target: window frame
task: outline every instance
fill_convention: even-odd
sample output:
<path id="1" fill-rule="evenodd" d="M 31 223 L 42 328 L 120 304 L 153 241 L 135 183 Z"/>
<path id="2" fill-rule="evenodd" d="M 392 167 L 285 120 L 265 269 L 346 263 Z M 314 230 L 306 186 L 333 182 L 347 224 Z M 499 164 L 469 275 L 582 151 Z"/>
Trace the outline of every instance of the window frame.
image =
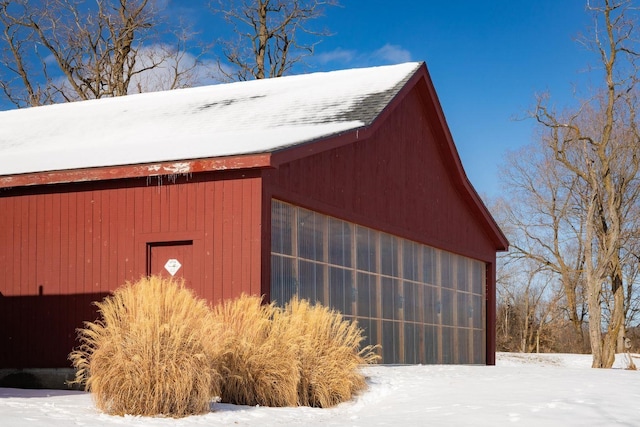
<path id="1" fill-rule="evenodd" d="M 454 363 L 477 364 L 486 362 L 486 263 L 459 255 L 310 210 L 272 198 L 272 227 L 271 265 L 283 265 L 285 258 L 292 265 L 290 269 L 293 277 L 280 277 L 272 271 L 271 295 L 276 304 L 283 305 L 295 294 L 310 295 L 310 291 L 301 292 L 302 287 L 313 286 L 315 301 L 341 311 L 346 319 L 356 320 L 376 335 L 367 338 L 366 343 L 394 347 L 382 349 L 383 363 Z M 301 273 L 312 264 L 315 268 L 313 276 L 320 279 L 321 283 L 308 284 Z M 319 223 L 322 229 L 303 229 L 311 224 L 311 217 L 315 228 Z M 360 298 L 358 293 L 367 291 L 367 298 Z M 369 301 L 366 309 L 359 307 L 363 301 Z M 332 235 L 333 230 L 340 230 L 341 236 Z M 352 289 L 337 289 L 345 284 Z M 366 283 L 360 284 L 361 278 L 366 278 Z M 349 245 L 348 249 L 335 244 Z M 408 330 L 412 336 L 405 337 Z"/>

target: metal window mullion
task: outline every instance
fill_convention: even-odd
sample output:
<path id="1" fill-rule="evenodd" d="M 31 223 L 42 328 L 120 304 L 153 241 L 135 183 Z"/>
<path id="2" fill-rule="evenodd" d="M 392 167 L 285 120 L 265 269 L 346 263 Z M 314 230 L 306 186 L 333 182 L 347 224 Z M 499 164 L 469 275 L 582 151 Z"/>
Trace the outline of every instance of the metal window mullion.
<path id="1" fill-rule="evenodd" d="M 299 251 L 298 244 L 299 246 L 298 235 L 298 227 L 299 207 L 290 204 L 292 213 L 291 218 L 292 223 L 291 226 L 291 236 L 292 258 L 293 258 L 292 265 L 292 274 L 295 280 L 295 294 L 299 295 L 300 288 L 299 266 L 299 256 L 298 258 Z"/>
<path id="2" fill-rule="evenodd" d="M 417 347 L 418 345 L 418 358 L 420 363 L 426 363 L 426 345 L 424 337 L 425 331 L 425 316 L 424 297 L 425 287 L 423 255 L 424 245 L 420 244 L 416 246 L 416 251 L 414 259 L 417 263 L 417 280 L 420 285 L 417 288 L 417 300 L 414 306 L 416 312 L 413 314 L 417 317 L 415 320 L 419 329 Z"/>
<path id="3" fill-rule="evenodd" d="M 355 224 L 351 223 L 345 223 L 350 229 L 350 237 L 349 241 L 351 258 L 351 268 L 350 268 L 352 276 L 352 313 L 356 319 L 358 315 L 358 297 L 360 290 L 359 288 L 358 277 L 356 270 L 357 252 L 357 237 L 356 228 Z"/>
<path id="4" fill-rule="evenodd" d="M 404 306 L 405 308 L 404 289 L 404 261 L 403 257 L 404 239 L 401 239 L 397 236 L 392 240 L 396 242 L 396 248 L 395 252 L 396 260 L 397 277 L 395 281 L 398 287 L 397 289 L 398 295 L 398 302 L 397 300 L 399 318 L 394 320 L 399 324 L 398 331 L 399 335 L 398 340 L 399 350 L 398 352 L 401 363 L 405 363 L 405 347 L 404 343 L 405 337 L 404 330 L 405 332 L 405 313 Z"/>
<path id="5" fill-rule="evenodd" d="M 443 293 L 442 280 L 442 264 L 441 250 L 437 249 L 434 249 L 434 258 L 435 270 L 434 274 L 436 289 L 436 294 L 437 300 L 436 304 L 439 309 L 437 323 L 437 334 L 436 334 L 438 354 L 437 355 L 437 363 L 443 363 L 443 308 L 442 297 Z"/>
<path id="6" fill-rule="evenodd" d="M 382 345 L 384 344 L 382 338 L 383 324 L 382 320 L 383 316 L 382 305 L 382 295 L 381 272 L 381 261 L 380 232 L 369 229 L 369 238 L 372 232 L 374 236 L 375 258 L 375 272 L 376 300 L 375 302 L 376 306 L 377 319 L 376 321 L 378 325 L 377 330 L 377 341 Z"/>
<path id="7" fill-rule="evenodd" d="M 324 305 L 330 306 L 330 292 L 329 288 L 330 284 L 329 255 L 329 223 L 331 222 L 329 217 L 325 217 L 324 224 L 322 232 L 323 238 L 323 260 L 316 260 L 321 263 L 323 270 L 323 297 L 326 304 Z"/>

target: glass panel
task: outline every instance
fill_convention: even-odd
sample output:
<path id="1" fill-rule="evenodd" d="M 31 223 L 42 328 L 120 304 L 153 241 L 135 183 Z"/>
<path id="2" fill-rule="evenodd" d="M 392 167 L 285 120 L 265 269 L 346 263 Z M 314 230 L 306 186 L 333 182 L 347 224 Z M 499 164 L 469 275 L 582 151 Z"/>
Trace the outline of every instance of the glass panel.
<path id="1" fill-rule="evenodd" d="M 420 280 L 419 270 L 420 264 L 418 260 L 418 257 L 420 245 L 408 240 L 403 240 L 403 250 L 402 254 L 403 262 L 403 277 L 408 280 L 416 281 Z"/>
<path id="2" fill-rule="evenodd" d="M 473 363 L 478 364 L 486 364 L 486 357 L 484 343 L 484 331 L 474 330 L 473 333 Z"/>
<path id="3" fill-rule="evenodd" d="M 363 273 L 358 272 L 357 275 L 357 315 L 367 317 L 379 317 L 377 307 L 377 295 L 376 276 L 371 274 Z"/>
<path id="4" fill-rule="evenodd" d="M 396 293 L 394 284 L 395 280 L 387 277 L 381 277 L 382 299 L 382 317 L 386 319 L 394 319 L 395 308 L 396 300 Z"/>
<path id="5" fill-rule="evenodd" d="M 478 261 L 472 261 L 472 281 L 471 292 L 476 293 L 474 294 L 484 295 L 483 288 L 484 290 L 484 275 L 483 273 L 485 268 L 483 263 Z"/>
<path id="6" fill-rule="evenodd" d="M 416 338 L 416 325 L 412 323 L 404 323 L 404 363 L 411 364 L 418 363 L 418 350 L 417 345 L 418 341 Z"/>
<path id="7" fill-rule="evenodd" d="M 326 261 L 324 254 L 324 240 L 326 217 L 304 209 L 299 209 L 298 212 L 298 257 L 320 261 Z"/>
<path id="8" fill-rule="evenodd" d="M 298 272 L 299 274 L 299 297 L 308 300 L 313 304 L 317 302 L 324 304 L 327 304 L 324 295 L 324 287 L 325 267 L 324 265 L 308 261 L 300 260 L 298 264 L 299 266 Z"/>
<path id="9" fill-rule="evenodd" d="M 362 348 L 371 345 L 378 345 L 378 326 L 379 320 L 371 319 L 365 319 L 357 318 L 358 325 L 363 331 L 364 340 L 361 344 L 360 348 Z"/>
<path id="10" fill-rule="evenodd" d="M 346 315 L 352 314 L 352 303 L 354 295 L 353 280 L 353 271 L 341 268 L 331 267 L 330 270 L 329 297 L 329 304 L 332 308 L 337 310 Z"/>
<path id="11" fill-rule="evenodd" d="M 381 273 L 389 276 L 398 277 L 398 239 L 394 236 L 385 233 L 381 233 L 380 236 L 381 266 Z"/>
<path id="12" fill-rule="evenodd" d="M 271 264 L 271 300 L 274 301 L 279 305 L 283 305 L 289 301 L 297 292 L 297 282 L 294 267 L 294 260 L 291 258 L 280 256 L 272 255 Z"/>
<path id="13" fill-rule="evenodd" d="M 424 322 L 428 324 L 439 324 L 439 316 L 442 307 L 438 304 L 439 297 L 437 288 L 428 285 L 424 285 L 423 290 L 423 298 Z"/>
<path id="14" fill-rule="evenodd" d="M 442 327 L 442 364 L 450 364 L 455 362 L 455 358 L 454 335 L 455 332 L 454 328 L 446 327 Z"/>
<path id="15" fill-rule="evenodd" d="M 404 290 L 403 294 L 404 306 L 404 321 L 418 321 L 419 310 L 417 306 L 420 302 L 417 290 L 418 290 L 418 286 L 422 286 L 411 282 L 404 282 Z"/>
<path id="16" fill-rule="evenodd" d="M 470 327 L 470 318 L 473 312 L 471 305 L 471 302 L 469 298 L 469 294 L 461 293 L 457 293 L 457 327 Z"/>
<path id="17" fill-rule="evenodd" d="M 377 271 L 376 264 L 376 237 L 377 233 L 372 230 L 362 227 L 357 227 L 357 268 L 364 271 L 375 272 Z"/>
<path id="18" fill-rule="evenodd" d="M 455 256 L 455 263 L 457 267 L 457 289 L 468 292 L 469 291 L 468 266 L 468 259 L 460 256 Z"/>
<path id="19" fill-rule="evenodd" d="M 352 265 L 351 249 L 352 245 L 352 226 L 347 222 L 331 218 L 329 220 L 329 263 L 347 267 L 351 267 Z"/>
<path id="20" fill-rule="evenodd" d="M 399 280 L 393 280 L 394 296 L 394 320 L 404 320 L 404 311 L 405 299 L 402 292 L 403 291 L 402 286 L 402 282 Z"/>
<path id="21" fill-rule="evenodd" d="M 383 309 L 382 318 L 398 320 L 403 319 L 404 299 L 402 296 L 401 282 L 399 280 L 386 277 L 381 277 L 382 297 L 382 307 Z"/>
<path id="22" fill-rule="evenodd" d="M 423 246 L 422 256 L 423 276 L 423 282 L 429 284 L 435 285 L 436 262 L 436 253 L 435 249 L 427 246 Z"/>
<path id="23" fill-rule="evenodd" d="M 482 307 L 484 298 L 479 295 L 471 295 L 472 301 L 471 324 L 470 326 L 477 329 L 483 329 L 483 317 L 482 313 L 483 313 Z"/>
<path id="24" fill-rule="evenodd" d="M 444 251 L 440 251 L 440 256 L 441 286 L 448 288 L 453 288 L 453 280 L 452 259 L 451 261 L 452 254 Z"/>
<path id="25" fill-rule="evenodd" d="M 293 206 L 277 201 L 273 201 L 272 205 L 271 224 L 272 229 L 271 244 L 271 251 L 276 253 L 292 255 L 292 235 L 293 213 Z"/>
<path id="26" fill-rule="evenodd" d="M 472 360 L 469 356 L 469 348 L 470 330 L 466 329 L 462 329 L 458 328 L 457 331 L 458 342 L 457 351 L 457 363 L 465 364 L 469 364 Z"/>
<path id="27" fill-rule="evenodd" d="M 387 364 L 400 363 L 399 352 L 399 323 L 391 321 L 382 321 L 382 348 L 383 358 L 382 362 Z"/>
<path id="28" fill-rule="evenodd" d="M 424 325 L 424 335 L 425 357 L 424 363 L 434 364 L 438 363 L 438 327 L 436 326 Z"/>
<path id="29" fill-rule="evenodd" d="M 441 307 L 440 305 L 442 324 L 445 325 L 454 326 L 454 291 L 446 289 L 442 289 L 441 292 Z"/>

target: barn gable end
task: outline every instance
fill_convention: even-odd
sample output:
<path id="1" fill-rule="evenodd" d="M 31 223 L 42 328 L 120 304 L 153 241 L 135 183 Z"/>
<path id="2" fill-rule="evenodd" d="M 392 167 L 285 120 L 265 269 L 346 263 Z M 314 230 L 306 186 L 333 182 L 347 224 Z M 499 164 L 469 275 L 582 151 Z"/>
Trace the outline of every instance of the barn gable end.
<path id="1" fill-rule="evenodd" d="M 348 143 L 329 140 L 324 152 L 317 143 L 314 153 L 298 156 L 290 150 L 277 157 L 278 168 L 265 172 L 266 200 L 282 201 L 292 205 L 294 214 L 308 216 L 310 211 L 327 216 L 320 230 L 315 230 L 314 240 L 322 240 L 327 253 L 312 260 L 313 256 L 274 251 L 271 258 L 282 263 L 288 257 L 296 258 L 290 267 L 296 284 L 286 283 L 275 290 L 272 282 L 271 290 L 284 299 L 308 286 L 305 269 L 313 264 L 316 291 L 309 296 L 325 304 L 335 305 L 333 296 L 331 271 L 341 271 L 347 278 L 348 292 L 358 296 L 365 291 L 383 300 L 372 320 L 369 307 L 360 308 L 354 296 L 346 311 L 378 339 L 370 342 L 399 346 L 403 350 L 388 354 L 387 362 L 410 363 L 494 362 L 493 312 L 496 241 L 499 249 L 506 249 L 502 235 L 494 236 L 496 227 L 491 218 L 477 213 L 484 207 L 466 179 L 438 106 L 427 90 L 427 73 L 415 77 L 374 124 L 351 135 Z M 484 283 L 478 295 L 461 288 L 450 295 L 461 300 L 448 306 L 456 319 L 447 323 L 441 316 L 427 319 L 425 293 L 439 286 L 438 277 L 420 282 L 414 273 L 397 273 L 398 281 L 412 275 L 406 286 L 415 281 L 416 286 L 407 291 L 400 282 L 394 291 L 387 291 L 383 276 L 372 291 L 365 270 L 356 265 L 357 254 L 353 254 L 354 263 L 331 264 L 331 228 L 332 219 L 344 220 L 348 230 L 342 237 L 353 240 L 349 253 L 356 251 L 358 243 L 357 229 L 363 227 L 401 238 L 410 248 L 419 247 L 420 254 L 433 248 L 453 254 L 463 272 L 471 260 L 482 260 Z M 404 350 L 404 345 L 414 345 L 413 336 L 420 336 L 424 346 L 443 347 L 442 341 L 424 344 L 430 337 L 425 331 L 431 327 L 442 334 L 444 325 L 452 331 L 451 345 L 463 347 L 462 340 L 470 342 L 468 357 L 451 357 L 441 350 L 408 356 Z M 472 324 L 459 313 L 468 310 L 472 300 L 480 297 L 488 303 L 482 309 L 486 324 Z M 404 301 L 399 313 L 383 314 L 384 297 Z M 400 342 L 390 344 L 382 331 L 388 323 L 390 328 L 415 327 L 410 339 L 404 331 L 387 332 Z M 397 256 L 397 269 L 403 270 L 402 248 L 392 254 Z M 296 234 L 305 233 L 304 218 L 298 218 Z M 407 299 L 416 299 L 420 294 L 420 307 L 407 303 Z M 436 304 L 442 304 L 443 292 L 435 291 Z M 294 243 L 301 247 L 307 243 L 294 235 Z M 428 273 L 422 266 L 416 268 L 422 276 Z M 318 290 L 322 281 L 326 290 Z M 386 251 L 377 256 L 390 256 Z"/>
<path id="2" fill-rule="evenodd" d="M 446 150 L 438 140 L 438 124 L 427 115 L 420 93 L 416 89 L 399 101 L 374 131 L 349 144 L 284 163 L 272 171 L 265 172 L 265 184 L 274 197 L 284 199 L 317 210 L 327 211 L 336 216 L 407 238 L 430 244 L 446 250 L 488 261 L 494 258 L 496 249 L 483 221 L 471 208 L 472 200 L 457 182 L 459 171 L 447 164 Z"/>

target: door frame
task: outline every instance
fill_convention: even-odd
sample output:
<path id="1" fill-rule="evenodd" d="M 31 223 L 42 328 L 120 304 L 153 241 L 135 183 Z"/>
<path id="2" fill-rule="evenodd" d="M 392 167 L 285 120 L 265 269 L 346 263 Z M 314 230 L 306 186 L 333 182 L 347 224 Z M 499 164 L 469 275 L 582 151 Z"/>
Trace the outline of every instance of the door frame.
<path id="1" fill-rule="evenodd" d="M 196 258 L 194 242 L 193 240 L 183 240 L 179 241 L 167 241 L 151 242 L 147 242 L 146 247 L 146 273 L 149 277 L 152 273 L 152 249 L 156 247 L 183 246 L 191 246 L 192 254 L 192 262 L 193 260 L 192 268 L 195 267 L 195 258 Z"/>
<path id="2" fill-rule="evenodd" d="M 193 260 L 192 272 L 193 270 L 192 285 L 197 292 L 203 291 L 204 281 L 204 244 L 201 232 L 160 232 L 158 233 L 142 233 L 136 236 L 136 269 L 140 276 L 148 276 L 150 272 L 150 249 L 155 245 L 159 246 L 192 242 Z"/>

